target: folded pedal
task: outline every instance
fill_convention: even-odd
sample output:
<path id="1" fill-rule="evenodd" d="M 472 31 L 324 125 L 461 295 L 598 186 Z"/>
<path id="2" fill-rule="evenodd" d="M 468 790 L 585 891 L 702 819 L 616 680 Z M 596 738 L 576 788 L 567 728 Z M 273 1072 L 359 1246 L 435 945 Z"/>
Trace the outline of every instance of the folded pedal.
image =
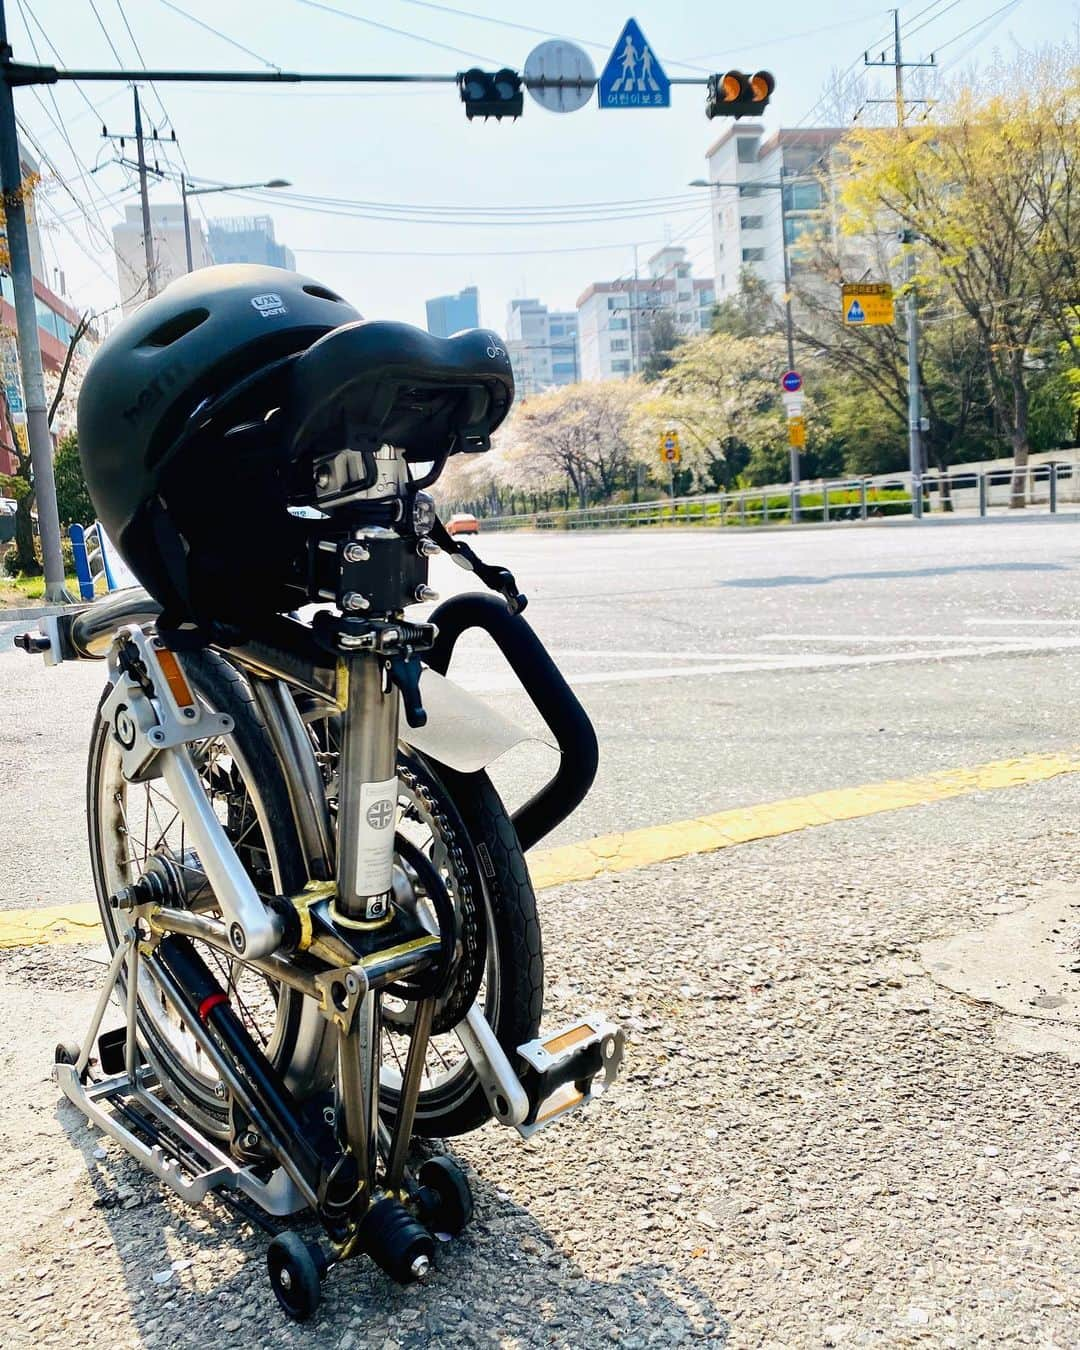
<path id="1" fill-rule="evenodd" d="M 524 1064 L 520 1077 L 529 1100 L 529 1114 L 516 1127 L 523 1138 L 527 1138 L 569 1113 L 587 1104 L 595 1094 L 606 1089 L 616 1078 L 623 1058 L 626 1035 L 617 1025 L 598 1018 L 585 1018 L 520 1046 L 516 1052 Z M 595 1082 L 602 1073 L 602 1083 Z"/>

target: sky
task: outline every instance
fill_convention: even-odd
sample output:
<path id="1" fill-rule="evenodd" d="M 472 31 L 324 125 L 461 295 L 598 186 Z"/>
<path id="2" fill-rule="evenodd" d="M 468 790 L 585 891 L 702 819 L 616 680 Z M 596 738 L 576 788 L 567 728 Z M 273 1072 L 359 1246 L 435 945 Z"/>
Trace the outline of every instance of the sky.
<path id="1" fill-rule="evenodd" d="M 162 167 L 210 184 L 289 179 L 289 193 L 225 193 L 201 199 L 208 215 L 272 214 L 278 239 L 294 250 L 298 268 L 344 294 L 367 316 L 424 324 L 424 299 L 477 285 L 483 325 L 502 330 L 510 298 L 534 295 L 553 308 L 569 308 L 592 281 L 628 275 L 665 241 L 686 244 L 697 275 L 712 274 L 707 191 L 687 186 L 706 172 L 705 151 L 731 122 L 705 118 L 703 87 L 675 86 L 669 109 L 600 110 L 594 100 L 577 112 L 555 115 L 526 97 L 522 120 L 468 122 L 453 84 L 388 87 L 158 85 L 141 91 L 148 123 L 178 136 L 157 155 Z M 6 0 L 15 60 L 41 60 L 71 68 L 270 69 L 452 75 L 471 66 L 521 69 L 532 47 L 555 36 L 579 43 L 600 71 L 630 14 L 614 0 L 547 0 L 543 6 L 506 0 Z M 768 0 L 736 6 L 719 0 L 639 0 L 633 13 L 667 75 L 692 78 L 731 68 L 772 70 L 777 86 L 765 118 L 767 128 L 822 125 L 821 89 L 832 70 L 843 72 L 845 86 L 865 76 L 862 53 L 881 54 L 891 39 L 892 13 L 866 0 L 809 5 L 803 0 Z M 16 113 L 57 169 L 45 169 L 39 212 L 48 266 L 63 268 L 69 302 L 79 309 L 109 310 L 119 299 L 110 230 L 138 195 L 130 172 L 110 161 L 118 148 L 101 133 L 132 132 L 131 92 L 126 85 L 88 83 L 16 90 Z M 936 58 L 945 78 L 983 61 L 1080 33 L 1080 4 L 1066 0 L 914 0 L 901 10 L 905 60 Z M 889 94 L 893 72 L 869 72 L 867 93 Z M 168 182 L 152 186 L 152 202 L 176 202 L 179 190 Z"/>

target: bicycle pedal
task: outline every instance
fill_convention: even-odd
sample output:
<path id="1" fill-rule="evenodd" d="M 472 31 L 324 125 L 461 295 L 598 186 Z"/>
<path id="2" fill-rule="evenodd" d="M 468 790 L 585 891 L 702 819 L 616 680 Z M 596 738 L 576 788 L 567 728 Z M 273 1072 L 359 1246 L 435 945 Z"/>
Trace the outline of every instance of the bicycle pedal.
<path id="1" fill-rule="evenodd" d="M 569 1113 L 586 1105 L 599 1092 L 611 1085 L 619 1072 L 624 1054 L 625 1034 L 617 1025 L 598 1018 L 586 1018 L 518 1047 L 517 1053 L 526 1065 L 520 1076 L 531 1106 L 526 1119 L 515 1128 L 526 1139 Z M 596 1080 L 602 1072 L 604 1080 L 596 1085 Z"/>

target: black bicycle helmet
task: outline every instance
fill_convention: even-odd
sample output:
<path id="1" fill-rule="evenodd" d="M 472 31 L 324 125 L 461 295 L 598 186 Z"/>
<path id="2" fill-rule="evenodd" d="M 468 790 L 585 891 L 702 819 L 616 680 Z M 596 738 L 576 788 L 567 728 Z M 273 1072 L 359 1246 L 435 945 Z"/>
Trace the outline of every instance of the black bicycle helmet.
<path id="1" fill-rule="evenodd" d="M 102 344 L 85 375 L 78 402 L 79 449 L 86 481 L 98 517 L 141 582 L 164 605 L 171 621 L 235 620 L 256 610 L 279 607 L 283 565 L 292 552 L 280 534 L 295 525 L 286 510 L 285 477 L 280 448 L 262 423 L 278 403 L 282 365 L 334 327 L 361 317 L 355 309 L 332 291 L 309 277 L 273 267 L 236 264 L 201 269 L 177 280 L 121 323 Z"/>

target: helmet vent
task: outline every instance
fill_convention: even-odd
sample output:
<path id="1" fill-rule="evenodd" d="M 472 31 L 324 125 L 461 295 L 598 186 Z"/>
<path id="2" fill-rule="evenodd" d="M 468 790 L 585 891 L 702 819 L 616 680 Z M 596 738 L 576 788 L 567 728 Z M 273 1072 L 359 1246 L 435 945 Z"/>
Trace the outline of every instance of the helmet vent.
<path id="1" fill-rule="evenodd" d="M 169 319 L 148 335 L 139 345 L 163 348 L 171 345 L 200 325 L 209 318 L 209 310 L 201 307 L 186 311 Z"/>
<path id="2" fill-rule="evenodd" d="M 338 303 L 344 303 L 341 297 L 327 288 L 314 284 L 304 284 L 303 289 L 306 294 Z"/>

